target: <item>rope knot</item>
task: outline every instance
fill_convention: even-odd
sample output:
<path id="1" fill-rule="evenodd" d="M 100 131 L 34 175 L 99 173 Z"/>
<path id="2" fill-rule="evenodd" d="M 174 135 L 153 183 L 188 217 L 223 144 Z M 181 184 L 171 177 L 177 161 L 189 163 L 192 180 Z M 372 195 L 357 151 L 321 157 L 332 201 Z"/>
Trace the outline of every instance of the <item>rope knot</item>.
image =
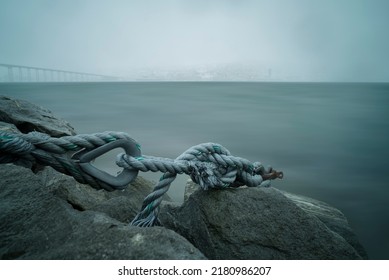
<path id="1" fill-rule="evenodd" d="M 235 172 L 230 168 L 218 167 L 215 163 L 209 162 L 194 161 L 190 161 L 189 163 L 190 178 L 196 183 L 204 190 L 207 190 L 211 188 L 223 188 L 227 187 L 235 180 L 236 176 L 236 169 Z"/>

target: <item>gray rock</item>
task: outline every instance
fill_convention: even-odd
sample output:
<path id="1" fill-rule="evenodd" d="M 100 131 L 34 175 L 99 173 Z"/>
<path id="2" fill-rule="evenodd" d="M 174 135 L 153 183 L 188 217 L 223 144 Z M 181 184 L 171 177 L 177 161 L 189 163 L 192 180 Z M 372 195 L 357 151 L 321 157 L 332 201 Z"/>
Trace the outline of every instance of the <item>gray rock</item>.
<path id="1" fill-rule="evenodd" d="M 74 135 L 76 130 L 67 122 L 54 116 L 51 111 L 48 110 L 24 100 L 12 99 L 5 96 L 0 96 L 0 121 L 13 124 L 17 127 L 20 132 L 27 133 L 32 131 L 36 131 L 49 134 L 53 137 L 58 137 L 68 135 Z"/>
<path id="2" fill-rule="evenodd" d="M 103 191 L 97 191 L 65 178 L 57 177 L 50 171 L 35 175 L 28 169 L 8 164 L 0 166 L 0 229 L 0 259 L 205 259 L 204 255 L 185 239 L 173 231 L 161 227 L 147 228 L 130 227 L 114 218 L 117 214 L 123 222 L 132 218 L 121 217 L 120 208 L 124 213 L 129 205 L 123 203 L 112 213 L 105 213 L 103 209 L 108 209 L 110 200 L 118 201 L 127 199 L 126 190 L 122 193 L 111 196 Z M 140 190 L 138 196 L 142 196 L 144 181 L 140 180 L 135 184 Z M 133 204 L 140 204 L 140 199 Z M 76 189 L 73 193 L 71 188 Z"/>
<path id="3" fill-rule="evenodd" d="M 356 235 L 352 229 L 349 225 L 347 219 L 341 211 L 321 201 L 316 200 L 305 196 L 293 194 L 283 191 L 282 192 L 285 196 L 293 201 L 299 207 L 306 212 L 315 216 L 329 228 L 329 229 L 343 237 L 349 244 L 355 248 L 358 253 L 363 259 L 367 259 L 368 257 L 367 253 L 359 241 Z"/>
<path id="4" fill-rule="evenodd" d="M 46 167 L 43 171 L 37 174 L 43 186 L 48 189 L 57 196 L 68 202 L 74 208 L 80 211 L 91 210 L 104 213 L 115 219 L 125 223 L 132 221 L 141 208 L 144 198 L 153 191 L 153 183 L 139 176 L 125 189 L 111 192 L 103 190 L 97 190 L 88 185 L 80 184 L 73 178 L 57 172 L 50 167 Z M 171 201 L 169 196 L 165 195 L 163 200 Z"/>
<path id="5" fill-rule="evenodd" d="M 170 204 L 165 204 L 161 211 L 160 217 L 163 225 L 179 233 L 191 242 L 210 259 L 361 259 L 367 255 L 359 250 L 363 246 L 355 246 L 354 242 L 349 242 L 351 233 L 347 231 L 346 236 L 342 236 L 346 231 L 337 231 L 337 226 L 329 226 L 330 222 L 324 222 L 324 209 L 328 218 L 332 224 L 346 224 L 342 228 L 348 228 L 347 222 L 341 213 L 333 208 L 326 207 L 313 206 L 308 209 L 303 209 L 302 202 L 296 205 L 297 195 L 293 201 L 275 188 L 246 188 L 204 191 L 194 191 L 194 186 L 188 186 L 192 193 L 181 207 L 175 207 Z"/>
<path id="6" fill-rule="evenodd" d="M 192 194 L 197 191 L 200 190 L 200 186 L 199 185 L 194 183 L 191 179 L 188 179 L 186 183 L 184 195 L 184 201 L 187 201 Z"/>

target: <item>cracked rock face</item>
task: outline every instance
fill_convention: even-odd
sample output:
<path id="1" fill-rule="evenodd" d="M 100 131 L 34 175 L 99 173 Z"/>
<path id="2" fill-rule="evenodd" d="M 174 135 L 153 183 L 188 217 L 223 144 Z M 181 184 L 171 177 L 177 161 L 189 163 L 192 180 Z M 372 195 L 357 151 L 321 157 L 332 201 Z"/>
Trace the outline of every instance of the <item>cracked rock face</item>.
<path id="1" fill-rule="evenodd" d="M 144 197 L 142 192 L 149 190 L 145 180 L 139 179 L 134 186 L 130 185 L 127 191 L 107 193 L 103 190 L 97 191 L 85 185 L 78 184 L 71 178 L 65 178 L 60 174 L 34 174 L 28 169 L 9 164 L 0 166 L 0 259 L 205 259 L 203 254 L 184 238 L 173 231 L 162 227 L 144 228 L 129 226 L 127 222 L 132 219 L 139 209 Z"/>
<path id="2" fill-rule="evenodd" d="M 162 210 L 161 217 L 163 225 L 179 233 L 191 242 L 210 259 L 360 259 L 368 257 L 340 211 L 325 204 L 314 200 L 294 195 L 294 200 L 290 199 L 283 193 L 274 188 L 248 188 L 201 191 L 193 191 L 195 187 L 192 181 L 187 188 L 193 192 L 180 208 L 166 203 Z M 296 203 L 298 197 L 300 204 Z"/>

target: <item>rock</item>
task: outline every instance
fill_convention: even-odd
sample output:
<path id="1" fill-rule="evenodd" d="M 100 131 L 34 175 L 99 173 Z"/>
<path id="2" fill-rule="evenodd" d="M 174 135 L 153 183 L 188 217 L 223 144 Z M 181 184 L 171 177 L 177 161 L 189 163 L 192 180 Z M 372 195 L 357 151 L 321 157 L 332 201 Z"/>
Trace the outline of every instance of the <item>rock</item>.
<path id="1" fill-rule="evenodd" d="M 350 229 L 343 215 L 338 210 L 321 203 L 316 203 L 312 200 L 304 200 L 300 197 L 294 195 L 294 201 L 274 188 L 241 188 L 237 189 L 201 191 L 195 191 L 179 208 L 166 203 L 161 210 L 160 218 L 164 226 L 173 230 L 185 237 L 210 259 L 360 259 L 365 258 L 366 254 Z M 307 205 L 308 201 L 313 205 L 303 208 L 302 204 Z M 194 190 L 193 184 L 187 188 Z M 301 201 L 296 204 L 297 200 Z"/>
<path id="2" fill-rule="evenodd" d="M 316 200 L 311 198 L 282 191 L 285 196 L 290 199 L 298 206 L 306 212 L 315 216 L 329 228 L 329 229 L 343 237 L 358 253 L 363 259 L 367 259 L 368 255 L 355 234 L 349 225 L 347 219 L 341 211 L 321 201 Z"/>
<path id="3" fill-rule="evenodd" d="M 46 167 L 43 171 L 37 174 L 40 179 L 43 186 L 48 189 L 57 196 L 68 202 L 74 208 L 80 211 L 91 210 L 104 213 L 113 218 L 122 222 L 127 223 L 133 220 L 141 208 L 144 198 L 153 191 L 154 184 L 151 182 L 139 176 L 125 189 L 110 192 L 103 190 L 97 190 L 88 185 L 80 184 L 73 178 L 59 173 L 50 167 Z M 165 195 L 163 200 L 171 201 L 169 196 Z"/>
<path id="4" fill-rule="evenodd" d="M 199 185 L 194 183 L 191 179 L 188 179 L 185 188 L 184 197 L 184 201 L 187 201 L 192 194 L 197 191 L 200 190 L 200 186 Z"/>
<path id="5" fill-rule="evenodd" d="M 28 169 L 8 164 L 0 166 L 0 225 L 0 259 L 205 259 L 204 255 L 184 238 L 173 231 L 162 227 L 146 228 L 132 227 L 114 218 L 116 217 L 125 222 L 133 218 L 123 215 L 131 205 L 126 204 L 129 195 L 134 193 L 135 200 L 131 202 L 139 209 L 144 190 L 145 180 L 140 179 L 135 184 L 136 191 L 127 190 L 120 193 L 115 192 L 109 193 L 102 190 L 97 191 L 84 185 L 78 184 L 74 180 L 53 174 L 51 170 L 38 174 L 34 174 Z M 106 210 L 116 205 L 117 208 L 112 212 Z"/>
<path id="6" fill-rule="evenodd" d="M 48 134 L 53 137 L 59 137 L 69 135 L 75 135 L 75 129 L 67 122 L 54 116 L 51 111 L 23 100 L 12 99 L 5 96 L 0 96 L 0 121 L 15 125 L 20 132 L 27 133 L 32 131 L 36 131 Z"/>

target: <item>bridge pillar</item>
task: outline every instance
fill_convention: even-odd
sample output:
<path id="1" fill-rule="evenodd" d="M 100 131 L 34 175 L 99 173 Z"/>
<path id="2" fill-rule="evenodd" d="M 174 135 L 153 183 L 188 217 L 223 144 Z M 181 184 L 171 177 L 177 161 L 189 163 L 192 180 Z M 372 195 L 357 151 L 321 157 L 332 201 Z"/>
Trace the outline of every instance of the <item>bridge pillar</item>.
<path id="1" fill-rule="evenodd" d="M 8 71 L 8 81 L 10 82 L 14 82 L 13 69 L 13 67 L 11 66 L 9 66 L 7 67 Z"/>
<path id="2" fill-rule="evenodd" d="M 19 80 L 18 78 L 19 82 L 21 82 L 23 81 L 23 78 L 22 67 L 18 67 L 19 76 Z"/>

